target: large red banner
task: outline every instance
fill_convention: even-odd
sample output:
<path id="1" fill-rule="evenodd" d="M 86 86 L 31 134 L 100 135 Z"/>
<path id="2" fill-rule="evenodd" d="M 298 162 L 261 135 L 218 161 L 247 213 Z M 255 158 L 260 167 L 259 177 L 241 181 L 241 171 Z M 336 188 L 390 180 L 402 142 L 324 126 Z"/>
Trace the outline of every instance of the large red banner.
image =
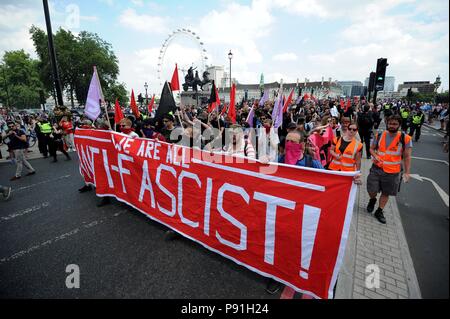
<path id="1" fill-rule="evenodd" d="M 340 173 L 280 164 L 269 165 L 246 159 L 211 153 L 152 140 L 139 138 L 133 139 L 123 134 L 108 131 L 76 129 L 75 141 L 80 163 L 80 171 L 86 182 L 95 185 L 97 196 L 112 196 L 209 249 L 264 276 L 274 278 L 300 292 L 307 293 L 317 298 L 331 298 L 343 258 L 351 220 L 356 191 L 352 173 Z"/>

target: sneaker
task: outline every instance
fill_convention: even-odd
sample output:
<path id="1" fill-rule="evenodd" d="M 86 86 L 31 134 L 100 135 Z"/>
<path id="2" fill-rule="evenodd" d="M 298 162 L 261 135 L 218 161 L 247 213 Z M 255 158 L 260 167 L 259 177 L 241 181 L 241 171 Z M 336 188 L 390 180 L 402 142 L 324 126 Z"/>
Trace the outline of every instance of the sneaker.
<path id="1" fill-rule="evenodd" d="M 383 211 L 379 208 L 378 208 L 374 215 L 375 217 L 380 223 L 385 224 L 386 224 L 386 220 L 384 216 Z"/>
<path id="2" fill-rule="evenodd" d="M 29 172 L 27 175 L 26 173 L 26 176 L 30 176 L 36 174 L 36 171 L 31 171 L 33 172 Z"/>
<path id="3" fill-rule="evenodd" d="M 269 279 L 269 280 L 266 287 L 265 291 L 270 294 L 272 295 L 278 292 L 283 286 L 284 285 L 272 279 Z"/>
<path id="4" fill-rule="evenodd" d="M 11 194 L 11 187 L 4 187 L 3 193 L 3 197 L 5 201 L 9 199 Z"/>
<path id="5" fill-rule="evenodd" d="M 374 209 L 377 199 L 375 198 L 372 199 L 372 197 L 369 201 L 367 208 L 367 211 L 370 213 L 372 213 Z"/>
<path id="6" fill-rule="evenodd" d="M 10 178 L 10 181 L 14 181 L 19 179 L 22 177 L 18 176 L 13 176 L 15 177 Z"/>
<path id="7" fill-rule="evenodd" d="M 107 205 L 111 203 L 110 198 L 108 197 L 103 197 L 99 203 L 98 202 L 97 207 L 102 207 Z"/>
<path id="8" fill-rule="evenodd" d="M 175 239 L 181 236 L 176 232 L 171 230 L 169 230 L 165 232 L 165 238 L 164 236 L 165 241 L 170 241 Z"/>
<path id="9" fill-rule="evenodd" d="M 83 193 L 89 191 L 93 190 L 92 189 L 92 186 L 90 185 L 85 185 L 77 191 L 81 192 L 79 193 Z"/>

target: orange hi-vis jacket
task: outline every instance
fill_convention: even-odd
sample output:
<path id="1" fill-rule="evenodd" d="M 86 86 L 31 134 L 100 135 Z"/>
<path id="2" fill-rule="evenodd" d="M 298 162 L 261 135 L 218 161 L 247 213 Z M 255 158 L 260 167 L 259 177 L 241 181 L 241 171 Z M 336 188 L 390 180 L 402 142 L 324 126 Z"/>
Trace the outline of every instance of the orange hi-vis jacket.
<path id="1" fill-rule="evenodd" d="M 363 147 L 362 143 L 357 141 L 354 137 L 347 147 L 342 155 L 339 159 L 333 158 L 329 166 L 329 170 L 340 171 L 357 171 L 356 164 L 356 157 L 357 153 L 361 151 Z M 335 150 L 336 154 L 341 154 L 340 148 L 341 144 L 342 138 L 337 139 L 335 136 L 333 143 L 336 145 Z"/>
<path id="2" fill-rule="evenodd" d="M 383 169 L 384 172 L 391 174 L 400 173 L 402 160 L 403 146 L 400 139 L 401 139 L 402 132 L 397 132 L 397 136 L 393 140 L 389 146 L 386 145 L 386 135 L 390 133 L 384 131 L 381 136 L 378 142 L 377 154 L 381 161 L 374 161 L 374 164 Z M 410 139 L 409 135 L 405 134 L 405 144 L 409 143 Z M 378 139 L 378 135 L 374 138 Z"/>

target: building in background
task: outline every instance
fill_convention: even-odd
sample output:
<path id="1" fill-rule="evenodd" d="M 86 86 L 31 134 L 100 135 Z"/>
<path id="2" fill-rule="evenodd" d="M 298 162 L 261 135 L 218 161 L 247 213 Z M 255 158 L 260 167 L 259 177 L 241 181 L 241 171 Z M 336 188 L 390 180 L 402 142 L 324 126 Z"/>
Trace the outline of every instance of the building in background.
<path id="1" fill-rule="evenodd" d="M 412 92 L 427 94 L 431 94 L 435 92 L 436 88 L 434 83 L 430 83 L 430 81 L 411 81 L 409 82 L 403 82 L 405 83 L 399 85 L 398 90 L 398 92 L 402 93 L 407 92 L 411 87 Z"/>
<path id="2" fill-rule="evenodd" d="M 320 99 L 329 98 L 336 98 L 342 95 L 342 88 L 335 82 L 320 82 L 322 81 L 315 82 L 309 82 L 297 83 L 283 83 L 283 93 L 287 98 L 293 88 L 294 90 L 294 100 L 299 96 L 300 87 L 302 92 L 302 96 L 306 93 Z M 246 95 L 248 100 L 256 99 L 260 99 L 263 92 L 261 92 L 260 84 L 244 84 L 236 83 L 236 100 L 238 103 L 244 99 Z M 274 100 L 280 87 L 280 82 L 264 83 L 264 90 L 269 90 L 269 99 Z M 228 85 L 219 89 L 219 96 L 222 101 L 229 102 L 230 89 Z"/>
<path id="3" fill-rule="evenodd" d="M 364 89 L 365 87 L 362 82 L 358 81 L 338 81 L 337 83 L 342 89 L 342 96 L 349 97 L 359 96 L 364 95 L 365 90 Z"/>
<path id="4" fill-rule="evenodd" d="M 395 77 L 393 76 L 386 76 L 385 79 L 384 88 L 382 92 L 388 93 L 391 92 L 395 92 Z M 365 80 L 364 84 L 367 88 L 369 85 L 369 80 L 368 76 Z"/>
<path id="5" fill-rule="evenodd" d="M 224 78 L 224 67 L 222 66 L 210 66 L 206 68 L 206 71 L 210 73 L 209 78 L 216 83 L 216 87 L 223 87 L 222 79 Z"/>

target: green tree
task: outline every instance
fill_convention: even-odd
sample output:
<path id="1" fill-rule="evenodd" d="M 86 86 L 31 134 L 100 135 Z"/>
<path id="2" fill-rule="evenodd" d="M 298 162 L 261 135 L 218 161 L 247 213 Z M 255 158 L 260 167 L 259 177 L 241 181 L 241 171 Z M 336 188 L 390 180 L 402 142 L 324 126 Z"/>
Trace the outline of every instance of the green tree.
<path id="1" fill-rule="evenodd" d="M 55 48 L 60 76 L 61 85 L 74 106 L 74 97 L 78 101 L 79 105 L 84 105 L 86 100 L 89 86 L 93 72 L 93 67 L 96 65 L 98 72 L 101 84 L 107 100 L 113 103 L 117 97 L 124 100 L 123 90 L 125 87 L 123 83 L 118 83 L 117 78 L 119 71 L 118 60 L 113 51 L 111 45 L 103 40 L 96 34 L 84 31 L 82 31 L 77 37 L 69 31 L 64 30 L 60 28 L 54 36 Z M 47 36 L 44 31 L 32 25 L 30 32 L 39 60 L 40 75 L 47 91 L 52 93 L 53 89 L 51 67 L 48 53 L 47 42 Z M 121 95 L 112 96 L 114 92 Z"/>
<path id="2" fill-rule="evenodd" d="M 31 59 L 29 55 L 22 50 L 18 51 L 9 51 L 4 54 L 0 68 L 0 82 L 3 88 L 0 92 L 0 98 L 6 106 L 8 104 L 9 107 L 20 109 L 29 108 L 40 108 L 40 98 L 39 91 L 44 89 L 44 85 L 40 79 L 38 69 L 38 61 Z"/>
<path id="3" fill-rule="evenodd" d="M 449 103 L 449 92 L 447 91 L 443 93 L 438 93 L 436 96 L 436 103 Z"/>
<path id="4" fill-rule="evenodd" d="M 116 99 L 120 100 L 119 101 L 119 103 L 122 107 L 126 105 L 127 105 L 129 100 L 127 91 L 124 83 L 114 83 L 110 85 L 104 90 L 104 96 L 106 101 L 108 101 L 112 104 L 114 105 Z"/>

